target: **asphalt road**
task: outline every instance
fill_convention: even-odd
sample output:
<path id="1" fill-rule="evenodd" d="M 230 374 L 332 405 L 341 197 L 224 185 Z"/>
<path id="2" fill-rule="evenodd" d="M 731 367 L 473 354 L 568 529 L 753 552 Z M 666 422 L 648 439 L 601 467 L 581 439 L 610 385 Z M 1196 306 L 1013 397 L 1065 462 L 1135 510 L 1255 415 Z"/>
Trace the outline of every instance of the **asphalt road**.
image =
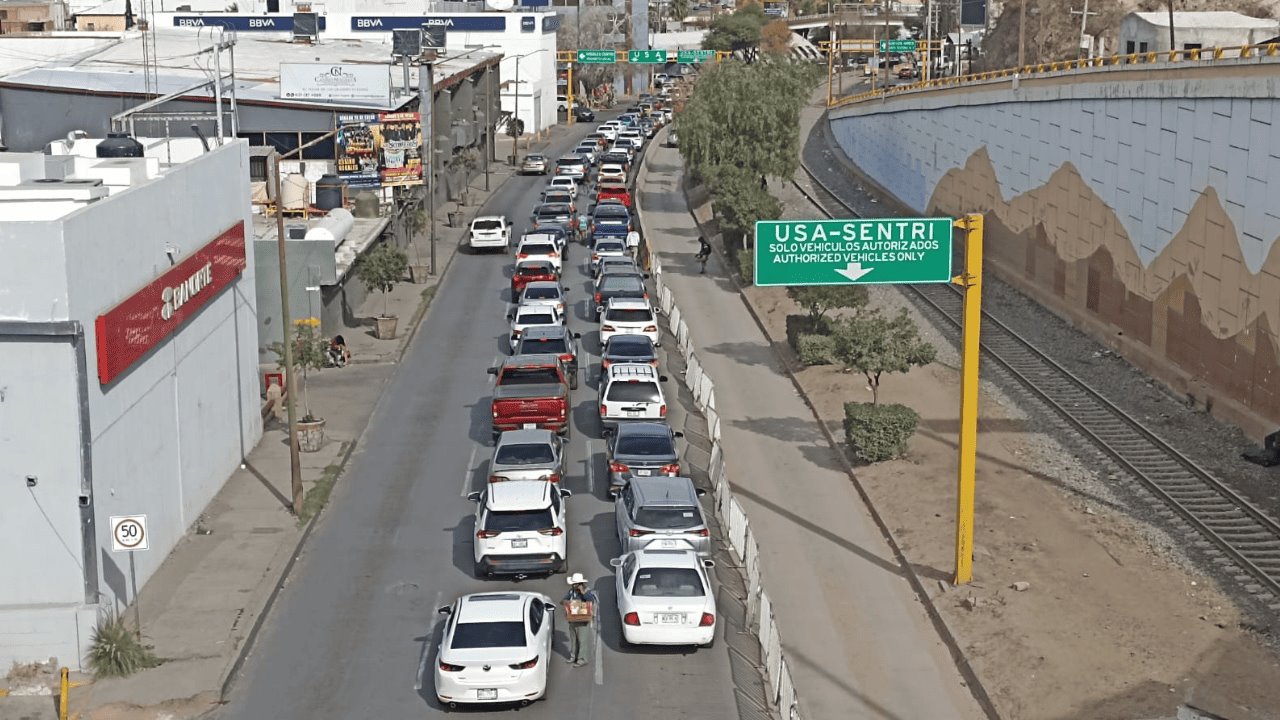
<path id="1" fill-rule="evenodd" d="M 512 588 L 541 591 L 557 602 L 567 589 L 564 575 L 519 582 L 475 579 L 472 574 L 473 505 L 464 495 L 483 486 L 491 453 L 489 406 L 492 379 L 485 371 L 505 349 L 510 254 L 464 255 L 455 258 L 413 344 L 375 410 L 366 435 L 271 615 L 220 718 L 225 720 L 403 718 L 445 714 L 433 695 L 432 670 L 441 624 L 436 609 L 464 593 Z M 714 720 L 737 717 L 726 643 L 721 638 L 711 650 L 621 650 L 610 559 L 619 554 L 595 407 L 598 335 L 587 314 L 588 276 L 582 272 L 583 246 L 572 245 L 564 274 L 573 304 L 569 327 L 582 333 L 583 349 L 593 356 L 574 395 L 574 431 L 568 452 L 566 487 L 576 493 L 569 500 L 569 569 L 587 574 L 602 599 L 601 630 L 594 664 L 577 669 L 562 661 L 568 645 L 564 622 L 559 617 L 547 699 L 521 711 L 525 717 L 563 720 L 614 717 Z M 515 237 L 522 231 L 546 179 L 515 177 L 495 193 L 483 212 L 506 214 L 515 224 Z M 553 159 L 566 152 L 595 125 L 586 122 L 553 143 L 547 155 Z M 673 427 L 683 426 L 678 403 L 671 402 Z"/>

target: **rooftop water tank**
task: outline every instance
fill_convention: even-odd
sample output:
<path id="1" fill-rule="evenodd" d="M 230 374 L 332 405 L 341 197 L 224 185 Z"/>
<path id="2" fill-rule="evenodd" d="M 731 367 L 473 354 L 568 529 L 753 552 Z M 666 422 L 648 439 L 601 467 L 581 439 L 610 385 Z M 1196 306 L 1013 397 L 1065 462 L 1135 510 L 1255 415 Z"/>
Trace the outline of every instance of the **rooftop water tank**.
<path id="1" fill-rule="evenodd" d="M 336 208 L 342 208 L 344 204 L 345 183 L 340 177 L 334 174 L 327 174 L 318 179 L 315 185 L 315 206 L 323 210 L 332 210 Z"/>
<path id="2" fill-rule="evenodd" d="M 96 147 L 96 158 L 112 158 L 131 157 L 140 158 L 144 156 L 143 144 L 125 133 L 108 133 L 107 138 L 101 141 Z"/>
<path id="3" fill-rule="evenodd" d="M 354 225 L 354 217 L 350 212 L 342 208 L 335 208 L 325 217 L 320 220 L 306 232 L 305 240 L 330 240 L 339 245 L 346 237 Z"/>

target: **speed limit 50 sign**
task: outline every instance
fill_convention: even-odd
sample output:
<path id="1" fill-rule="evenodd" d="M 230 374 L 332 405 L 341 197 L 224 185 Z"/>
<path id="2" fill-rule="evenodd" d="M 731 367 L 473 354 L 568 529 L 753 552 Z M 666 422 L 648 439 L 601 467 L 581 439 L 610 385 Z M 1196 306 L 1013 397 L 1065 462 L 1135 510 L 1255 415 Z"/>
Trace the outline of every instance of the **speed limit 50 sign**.
<path id="1" fill-rule="evenodd" d="M 139 551 L 148 549 L 148 541 L 146 519 L 146 515 L 132 515 L 128 516 L 110 516 L 110 526 L 113 552 Z"/>

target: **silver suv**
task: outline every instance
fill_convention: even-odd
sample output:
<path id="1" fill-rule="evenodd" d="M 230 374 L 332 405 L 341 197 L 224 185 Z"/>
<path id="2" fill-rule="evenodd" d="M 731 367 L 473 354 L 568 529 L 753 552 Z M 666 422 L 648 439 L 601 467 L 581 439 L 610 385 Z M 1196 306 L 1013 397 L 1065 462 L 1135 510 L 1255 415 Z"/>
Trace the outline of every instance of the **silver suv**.
<path id="1" fill-rule="evenodd" d="M 645 478 L 631 478 L 615 499 L 616 528 L 623 553 L 639 550 L 691 550 L 702 556 L 709 556 L 711 552 L 710 534 L 698 498 L 706 492 L 696 488 L 690 478 L 658 476 Z"/>

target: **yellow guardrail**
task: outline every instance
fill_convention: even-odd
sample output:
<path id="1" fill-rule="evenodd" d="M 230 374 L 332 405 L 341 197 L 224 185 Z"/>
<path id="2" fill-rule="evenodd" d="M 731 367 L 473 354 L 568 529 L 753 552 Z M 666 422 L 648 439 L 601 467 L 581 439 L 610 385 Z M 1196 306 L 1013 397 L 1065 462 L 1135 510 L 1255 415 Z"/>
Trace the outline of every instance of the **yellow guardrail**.
<path id="1" fill-rule="evenodd" d="M 1123 54 L 1100 57 L 1057 61 L 1027 65 L 1020 68 L 1007 68 L 963 75 L 936 78 L 909 84 L 892 86 L 831 100 L 828 107 L 836 107 L 894 95 L 930 89 L 956 87 L 1017 76 L 1021 78 L 1078 70 L 1085 71 L 1120 65 L 1148 65 L 1187 62 L 1198 62 L 1257 57 L 1275 57 L 1280 54 L 1280 43 Z"/>

